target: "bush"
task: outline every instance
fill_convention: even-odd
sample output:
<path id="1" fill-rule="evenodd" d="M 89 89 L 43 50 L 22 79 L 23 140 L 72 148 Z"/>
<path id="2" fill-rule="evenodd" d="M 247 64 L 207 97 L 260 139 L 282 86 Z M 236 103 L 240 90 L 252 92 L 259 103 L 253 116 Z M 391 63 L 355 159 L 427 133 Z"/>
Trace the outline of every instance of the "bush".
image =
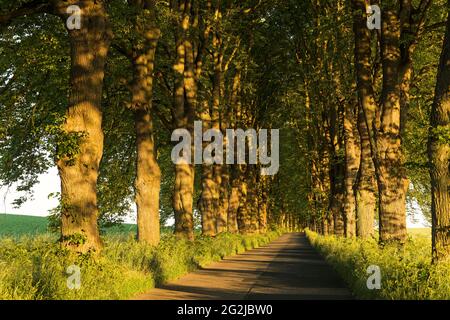
<path id="1" fill-rule="evenodd" d="M 307 230 L 307 236 L 311 243 L 334 267 L 347 283 L 356 297 L 366 299 L 450 299 L 450 264 L 431 265 L 431 244 L 430 239 L 422 238 L 410 238 L 402 249 L 394 245 L 387 245 L 381 248 L 374 239 L 350 239 L 332 236 L 322 236 Z M 380 267 L 382 280 L 380 290 L 368 290 L 366 283 L 368 277 L 367 268 L 371 265 L 376 265 Z"/>
<path id="2" fill-rule="evenodd" d="M 57 244 L 54 236 L 46 235 L 31 237 L 23 237 L 19 239 L 7 238 L 0 239 L 0 299 L 127 299 L 152 288 L 156 285 L 175 279 L 197 268 L 250 248 L 266 244 L 278 236 L 280 232 L 270 232 L 263 235 L 249 235 L 221 234 L 214 238 L 200 237 L 193 242 L 178 240 L 173 235 L 165 234 L 157 247 L 153 247 L 137 242 L 132 238 L 119 235 L 110 235 L 105 237 L 105 247 L 99 255 L 76 255 L 62 248 Z M 68 275 L 65 270 L 72 265 L 80 266 L 81 275 L 81 287 L 77 290 L 70 290 L 67 285 Z"/>

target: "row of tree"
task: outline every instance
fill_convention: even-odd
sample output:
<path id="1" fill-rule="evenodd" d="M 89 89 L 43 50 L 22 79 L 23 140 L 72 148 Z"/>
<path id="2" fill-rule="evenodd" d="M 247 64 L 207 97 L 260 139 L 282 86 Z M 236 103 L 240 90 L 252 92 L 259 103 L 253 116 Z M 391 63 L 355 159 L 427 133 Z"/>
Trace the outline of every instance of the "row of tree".
<path id="1" fill-rule="evenodd" d="M 61 180 L 60 205 L 57 210 L 63 244 L 81 252 L 102 248 L 98 220 L 110 221 L 128 211 L 130 195 L 133 194 L 137 210 L 138 239 L 154 245 L 160 241 L 160 214 L 169 207 L 175 221 L 175 235 L 190 240 L 194 239 L 195 213 L 200 211 L 202 234 L 212 236 L 224 232 L 265 232 L 268 226 L 268 190 L 273 178 L 260 176 L 258 165 L 203 164 L 200 169 L 190 164 L 170 165 L 170 133 L 177 128 L 186 128 L 193 134 L 194 120 L 202 120 L 205 130 L 211 128 L 225 132 L 226 128 L 253 128 L 258 130 L 268 123 L 262 109 L 268 105 L 257 92 L 264 84 L 258 83 L 259 72 L 255 66 L 262 52 L 253 50 L 258 36 L 255 31 L 272 9 L 269 2 L 253 1 L 212 1 L 175 0 L 169 2 L 150 0 L 108 1 L 21 1 L 17 3 L 2 3 L 2 79 L 3 89 L 2 114 L 9 114 L 2 120 L 2 183 L 20 182 L 19 190 L 30 192 L 39 174 L 56 162 Z M 171 207 L 160 195 L 169 193 L 163 188 L 173 184 Z M 166 172 L 161 186 L 160 160 Z M 22 64 L 23 55 L 15 56 L 17 49 L 26 55 L 26 63 Z M 30 43 L 29 39 L 39 40 L 40 44 Z M 78 5 L 79 11 L 67 9 Z M 272 222 L 278 224 L 278 217 L 273 217 Z M 73 19 L 79 19 L 79 29 Z"/>
<path id="2" fill-rule="evenodd" d="M 430 184 L 430 179 L 424 179 L 417 173 L 428 167 L 431 178 L 431 203 L 433 246 L 433 259 L 446 260 L 450 254 L 449 224 L 450 220 L 449 193 L 449 86 L 449 21 L 447 17 L 450 3 L 435 1 L 382 1 L 370 3 L 363 0 L 307 3 L 304 8 L 309 17 L 308 23 L 302 25 L 296 41 L 298 62 L 304 71 L 305 121 L 310 167 L 311 190 L 309 226 L 324 234 L 334 234 L 349 237 L 370 237 L 374 235 L 374 220 L 378 221 L 379 239 L 381 243 L 395 242 L 402 246 L 407 239 L 407 203 L 418 201 L 414 197 L 407 200 L 409 191 Z M 414 118 L 417 106 L 422 103 L 428 104 L 429 121 L 421 131 L 421 136 L 411 137 L 418 124 Z M 426 155 L 426 148 L 420 147 L 419 154 L 405 154 L 405 144 L 423 143 L 428 137 L 428 159 L 418 160 Z M 431 67 L 437 72 L 436 88 L 421 83 Z M 369 4 L 380 6 L 381 15 L 377 17 L 377 9 L 370 13 Z M 380 29 L 375 29 L 372 18 L 380 22 Z M 427 101 L 421 95 L 420 90 L 426 91 Z M 435 68 L 439 59 L 438 52 L 442 52 L 439 65 Z M 408 144 L 406 152 L 413 150 Z"/>
<path id="3" fill-rule="evenodd" d="M 302 2 L 291 0 L 170 0 L 129 0 L 93 1 L 26 0 L 17 2 L 0 1 L 0 109 L 0 181 L 5 184 L 19 183 L 19 188 L 28 196 L 39 175 L 56 163 L 61 179 L 60 205 L 57 211 L 63 243 L 79 251 L 101 248 L 100 227 L 119 220 L 135 201 L 137 211 L 138 239 L 154 245 L 160 240 L 160 225 L 173 216 L 175 235 L 192 241 L 196 225 L 209 237 L 226 231 L 246 233 L 263 232 L 273 226 L 308 227 L 324 234 L 366 237 L 374 236 L 374 222 L 378 221 L 380 241 L 402 244 L 406 241 L 406 219 L 408 208 L 420 207 L 427 216 L 430 211 L 433 228 L 433 258 L 444 261 L 450 254 L 449 145 L 449 3 L 443 0 L 400 1 L 328 0 Z M 172 130 L 183 128 L 193 133 L 195 120 L 202 120 L 204 130 L 280 128 L 280 170 L 276 176 L 260 176 L 260 165 L 193 164 L 173 164 L 170 159 Z M 368 5 L 378 5 L 381 10 L 381 28 L 370 30 L 368 23 Z M 74 14 L 66 9 L 73 4 L 81 8 L 81 28 L 72 28 L 67 22 Z"/>

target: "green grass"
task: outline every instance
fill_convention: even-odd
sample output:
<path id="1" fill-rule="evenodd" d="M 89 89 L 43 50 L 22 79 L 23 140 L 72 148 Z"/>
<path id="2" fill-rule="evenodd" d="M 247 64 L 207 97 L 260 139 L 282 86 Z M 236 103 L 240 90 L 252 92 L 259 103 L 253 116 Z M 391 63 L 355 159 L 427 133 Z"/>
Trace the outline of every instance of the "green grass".
<path id="1" fill-rule="evenodd" d="M 431 228 L 410 228 L 412 229 L 408 229 L 408 233 L 411 237 L 416 238 L 426 238 L 430 239 L 431 237 Z"/>
<path id="2" fill-rule="evenodd" d="M 23 215 L 0 214 L 0 236 L 11 236 L 34 235 L 41 234 L 47 232 L 48 220 L 44 217 L 29 216 Z"/>
<path id="3" fill-rule="evenodd" d="M 312 245 L 319 251 L 344 279 L 356 297 L 363 299 L 413 299 L 417 300 L 434 299 L 450 299 L 450 264 L 441 264 L 435 265 L 431 264 L 431 240 L 426 229 L 420 230 L 409 229 L 410 238 L 402 249 L 393 245 L 379 246 L 375 239 L 364 240 L 360 239 L 349 239 L 332 236 L 322 236 L 307 230 L 307 235 Z M 366 283 L 369 276 L 366 269 L 371 265 L 379 266 L 381 273 L 381 290 L 369 290 Z"/>
<path id="4" fill-rule="evenodd" d="M 35 236 L 11 237 L 0 238 L 0 299 L 126 299 L 147 291 L 156 285 L 179 277 L 184 274 L 224 257 L 266 244 L 281 234 L 274 231 L 263 235 L 251 235 L 221 234 L 215 238 L 199 237 L 193 242 L 178 240 L 170 234 L 164 234 L 161 242 L 156 248 L 135 241 L 133 235 L 123 233 L 107 234 L 104 238 L 104 250 L 98 255 L 76 255 L 60 247 L 52 236 L 48 234 Z M 77 290 L 70 290 L 67 285 L 68 275 L 65 270 L 72 265 L 79 266 L 81 271 L 81 287 Z"/>
<path id="5" fill-rule="evenodd" d="M 0 214 L 0 237 L 14 237 L 29 236 L 40 235 L 48 233 L 48 226 L 49 222 L 46 217 L 6 214 Z M 110 234 L 127 234 L 131 233 L 136 234 L 137 228 L 136 224 L 122 224 L 110 227 L 104 229 L 105 233 Z"/>

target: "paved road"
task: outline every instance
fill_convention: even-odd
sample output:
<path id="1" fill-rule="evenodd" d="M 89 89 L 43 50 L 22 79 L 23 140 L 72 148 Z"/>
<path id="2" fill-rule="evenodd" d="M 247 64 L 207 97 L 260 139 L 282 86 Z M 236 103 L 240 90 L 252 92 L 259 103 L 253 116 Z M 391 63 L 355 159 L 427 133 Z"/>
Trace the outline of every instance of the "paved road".
<path id="1" fill-rule="evenodd" d="M 147 293 L 135 298 L 139 300 L 168 300 L 173 299 L 194 300 L 206 300 L 211 299 L 228 300 L 232 299 L 241 300 L 260 299 L 264 300 L 287 299 L 352 299 L 351 294 L 337 274 L 311 246 L 305 236 L 299 233 L 291 233 L 282 236 L 268 245 L 230 257 L 184 276 L 159 288 L 154 289 Z"/>

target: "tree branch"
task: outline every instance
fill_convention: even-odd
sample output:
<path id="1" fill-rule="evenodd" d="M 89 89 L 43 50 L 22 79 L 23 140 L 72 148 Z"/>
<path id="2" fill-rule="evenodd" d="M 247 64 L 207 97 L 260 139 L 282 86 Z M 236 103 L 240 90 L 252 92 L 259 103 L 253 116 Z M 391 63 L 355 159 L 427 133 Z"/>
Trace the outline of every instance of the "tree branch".
<path id="1" fill-rule="evenodd" d="M 169 132 L 173 130 L 172 122 L 166 117 L 155 103 L 153 103 L 151 112 L 152 111 L 157 116 L 163 125 Z M 154 102 L 156 102 L 155 100 Z"/>
<path id="2" fill-rule="evenodd" d="M 114 41 L 111 45 L 111 47 L 115 49 L 117 52 L 121 54 L 127 58 L 132 62 L 134 61 L 134 55 L 132 51 L 132 50 L 127 49 L 124 45 L 120 44 L 116 41 Z"/>
<path id="3" fill-rule="evenodd" d="M 0 26 L 6 26 L 12 22 L 15 19 L 19 17 L 30 15 L 38 13 L 52 13 L 52 7 L 50 2 L 41 0 L 34 0 L 29 2 L 22 5 L 21 7 L 6 14 L 0 14 Z"/>

